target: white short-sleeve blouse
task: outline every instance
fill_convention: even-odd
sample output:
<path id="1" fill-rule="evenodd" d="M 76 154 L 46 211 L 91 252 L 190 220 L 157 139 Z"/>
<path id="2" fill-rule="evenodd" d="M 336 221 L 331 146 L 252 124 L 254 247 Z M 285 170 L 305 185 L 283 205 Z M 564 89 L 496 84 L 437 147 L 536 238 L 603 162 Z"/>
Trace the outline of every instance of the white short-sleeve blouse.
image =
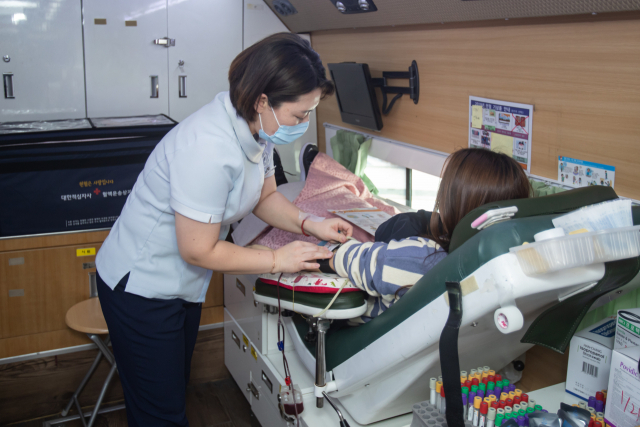
<path id="1" fill-rule="evenodd" d="M 126 274 L 130 273 L 125 291 L 145 297 L 165 299 L 180 298 L 190 302 L 204 302 L 212 271 L 188 264 L 181 257 L 178 249 L 175 226 L 175 212 L 202 223 L 221 223 L 220 240 L 225 239 L 230 225 L 249 214 L 258 203 L 264 179 L 274 174 L 272 144 L 254 138 L 246 121 L 238 116 L 230 101 L 228 92 L 222 92 L 213 100 L 172 129 L 158 144 L 148 159 L 133 188 L 118 219 L 98 253 L 96 260 L 97 269 L 102 279 L 113 289 Z"/>

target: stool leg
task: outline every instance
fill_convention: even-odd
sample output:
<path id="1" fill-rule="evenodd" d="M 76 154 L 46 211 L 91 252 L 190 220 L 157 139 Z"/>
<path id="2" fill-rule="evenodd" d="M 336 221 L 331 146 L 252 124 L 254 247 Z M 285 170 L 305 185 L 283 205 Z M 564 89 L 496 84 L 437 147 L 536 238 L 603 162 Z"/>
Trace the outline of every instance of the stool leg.
<path id="1" fill-rule="evenodd" d="M 74 393 L 66 407 L 61 414 L 64 418 L 67 415 L 72 406 L 74 402 L 82 391 L 85 386 L 96 369 L 100 362 L 102 357 L 102 353 L 99 348 L 98 353 L 90 369 L 85 376 L 77 389 Z"/>
<path id="2" fill-rule="evenodd" d="M 93 334 L 90 334 L 89 337 L 96 345 L 100 351 L 105 357 L 112 365 L 115 363 L 115 359 L 108 347 L 108 343 L 110 339 L 108 335 L 104 341 L 97 335 Z"/>
<path id="3" fill-rule="evenodd" d="M 92 427 L 98 414 L 99 409 L 106 394 L 107 389 L 110 383 L 117 368 L 114 363 L 104 384 L 94 408 L 92 412 L 90 420 L 87 427 Z"/>

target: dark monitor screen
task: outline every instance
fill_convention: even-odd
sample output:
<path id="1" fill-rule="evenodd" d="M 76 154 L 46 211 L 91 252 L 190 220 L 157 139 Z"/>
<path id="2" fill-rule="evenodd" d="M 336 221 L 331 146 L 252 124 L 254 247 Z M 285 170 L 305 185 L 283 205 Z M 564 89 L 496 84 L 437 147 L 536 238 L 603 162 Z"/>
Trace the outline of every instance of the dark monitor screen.
<path id="1" fill-rule="evenodd" d="M 341 63 L 337 64 L 328 64 L 331 75 L 336 87 L 336 96 L 341 113 L 341 117 L 343 122 L 375 130 L 381 130 L 383 126 L 380 111 L 375 93 L 368 66 L 367 64 L 349 63 Z"/>

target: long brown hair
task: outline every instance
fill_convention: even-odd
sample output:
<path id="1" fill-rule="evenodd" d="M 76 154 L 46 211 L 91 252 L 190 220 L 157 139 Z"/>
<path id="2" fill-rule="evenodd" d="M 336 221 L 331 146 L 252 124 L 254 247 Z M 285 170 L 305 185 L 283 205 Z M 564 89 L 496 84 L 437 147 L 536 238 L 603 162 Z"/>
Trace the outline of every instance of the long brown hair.
<path id="1" fill-rule="evenodd" d="M 441 182 L 437 194 L 434 211 L 431 217 L 429 238 L 433 240 L 448 252 L 449 242 L 456 226 L 464 216 L 474 209 L 488 203 L 512 199 L 529 198 L 531 191 L 531 186 L 521 166 L 513 159 L 505 154 L 477 148 L 465 148 L 452 153 L 446 160 Z"/>

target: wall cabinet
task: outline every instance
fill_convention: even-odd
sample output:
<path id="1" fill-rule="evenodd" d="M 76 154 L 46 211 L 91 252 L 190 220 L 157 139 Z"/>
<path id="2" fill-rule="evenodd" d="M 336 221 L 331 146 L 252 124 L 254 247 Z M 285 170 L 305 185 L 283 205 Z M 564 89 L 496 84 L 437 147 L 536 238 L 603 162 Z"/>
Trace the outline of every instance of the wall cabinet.
<path id="1" fill-rule="evenodd" d="M 31 0 L 27 1 L 1 2 L 0 7 L 0 57 L 0 71 L 3 76 L 0 98 L 0 122 L 69 119 L 82 118 L 86 116 L 85 103 L 81 9 L 79 0 Z"/>
<path id="2" fill-rule="evenodd" d="M 130 116 L 152 114 L 166 114 L 179 122 L 213 99 L 217 93 L 228 89 L 228 71 L 230 63 L 242 49 L 271 34 L 288 30 L 262 0 L 115 0 L 107 2 L 96 0 L 36 0 L 27 2 L 11 2 L 8 6 L 0 5 L 0 56 L 7 56 L 9 62 L 1 61 L 0 66 L 8 92 L 0 94 L 0 122 Z"/>

